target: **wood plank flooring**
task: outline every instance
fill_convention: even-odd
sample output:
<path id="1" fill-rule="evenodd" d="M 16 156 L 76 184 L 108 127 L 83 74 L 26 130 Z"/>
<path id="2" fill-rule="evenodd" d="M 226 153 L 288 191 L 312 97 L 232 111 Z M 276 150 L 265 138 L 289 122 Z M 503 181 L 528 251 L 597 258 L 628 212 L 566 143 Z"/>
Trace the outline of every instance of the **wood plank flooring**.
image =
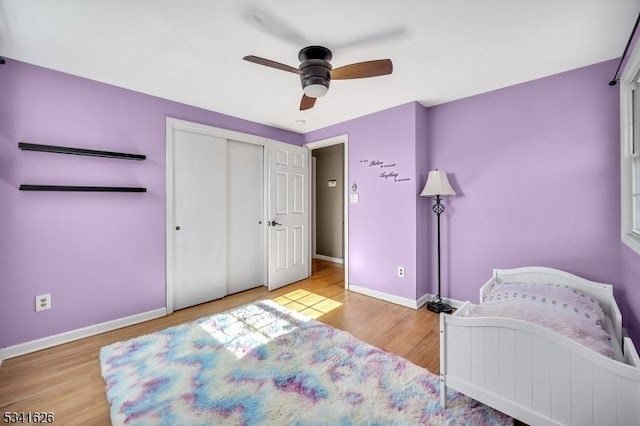
<path id="1" fill-rule="evenodd" d="M 100 373 L 98 355 L 102 346 L 187 322 L 261 299 L 270 298 L 334 327 L 347 331 L 362 340 L 385 350 L 399 355 L 435 373 L 439 374 L 439 316 L 422 308 L 417 311 L 344 290 L 342 265 L 315 260 L 313 277 L 271 292 L 262 287 L 229 296 L 222 299 L 178 311 L 171 315 L 4 361 L 0 369 L 0 413 L 8 411 L 23 412 L 43 411 L 55 413 L 56 424 L 73 425 L 109 425 L 109 407 L 105 395 L 105 385 Z"/>

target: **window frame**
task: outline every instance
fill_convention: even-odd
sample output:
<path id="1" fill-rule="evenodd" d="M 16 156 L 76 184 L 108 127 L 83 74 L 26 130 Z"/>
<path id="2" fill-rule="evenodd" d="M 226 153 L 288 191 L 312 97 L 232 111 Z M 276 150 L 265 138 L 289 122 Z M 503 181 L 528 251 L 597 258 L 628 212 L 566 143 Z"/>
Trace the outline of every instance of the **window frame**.
<path id="1" fill-rule="evenodd" d="M 622 242 L 640 255 L 640 230 L 634 230 L 634 215 L 640 215 L 640 209 L 634 211 L 634 193 L 640 193 L 640 188 L 633 188 L 638 181 L 634 181 L 634 160 L 640 156 L 640 142 L 636 143 L 634 153 L 634 119 L 633 94 L 635 90 L 637 99 L 640 101 L 640 61 L 640 42 L 637 41 L 619 80 L 620 90 L 620 117 L 621 121 L 620 144 L 621 168 L 621 236 Z M 636 121 L 635 137 L 640 139 L 640 102 L 638 102 L 635 109 Z M 640 173 L 640 162 L 635 167 L 635 174 Z"/>

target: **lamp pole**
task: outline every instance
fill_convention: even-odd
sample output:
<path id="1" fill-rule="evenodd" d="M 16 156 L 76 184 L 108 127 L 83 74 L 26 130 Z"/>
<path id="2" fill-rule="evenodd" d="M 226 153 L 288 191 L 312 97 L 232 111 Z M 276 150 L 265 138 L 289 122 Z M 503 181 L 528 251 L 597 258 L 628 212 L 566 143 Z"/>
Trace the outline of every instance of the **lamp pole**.
<path id="1" fill-rule="evenodd" d="M 427 303 L 427 309 L 434 312 L 438 313 L 442 312 L 447 313 L 453 312 L 453 308 L 449 305 L 442 302 L 441 295 L 441 246 L 440 223 L 440 215 L 444 212 L 445 208 L 441 201 L 440 195 L 436 193 L 436 201 L 432 208 L 437 217 L 437 260 L 438 282 L 438 293 L 436 298 L 432 301 Z"/>
<path id="2" fill-rule="evenodd" d="M 432 208 L 437 217 L 437 262 L 438 284 L 438 294 L 431 301 L 427 303 L 427 309 L 437 313 L 449 313 L 453 312 L 453 308 L 442 301 L 441 294 L 441 226 L 440 215 L 444 212 L 445 208 L 441 201 L 441 196 L 446 195 L 457 195 L 449 183 L 449 182 L 445 171 L 436 169 L 429 171 L 425 185 L 419 196 L 430 197 L 435 196 L 435 202 Z"/>

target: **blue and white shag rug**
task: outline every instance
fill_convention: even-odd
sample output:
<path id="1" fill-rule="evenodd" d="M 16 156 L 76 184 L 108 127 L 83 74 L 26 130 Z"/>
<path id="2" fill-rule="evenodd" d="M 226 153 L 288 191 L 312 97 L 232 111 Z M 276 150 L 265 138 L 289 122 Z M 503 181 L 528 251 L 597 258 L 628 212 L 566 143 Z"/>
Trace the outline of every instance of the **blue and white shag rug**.
<path id="1" fill-rule="evenodd" d="M 440 407 L 438 377 L 400 357 L 383 351 L 359 340 L 347 333 L 308 318 L 268 300 L 254 303 L 179 326 L 103 347 L 99 354 L 113 425 L 162 425 L 181 426 L 231 424 L 240 425 L 511 425 L 512 419 L 456 392 L 448 393 L 446 412 Z"/>

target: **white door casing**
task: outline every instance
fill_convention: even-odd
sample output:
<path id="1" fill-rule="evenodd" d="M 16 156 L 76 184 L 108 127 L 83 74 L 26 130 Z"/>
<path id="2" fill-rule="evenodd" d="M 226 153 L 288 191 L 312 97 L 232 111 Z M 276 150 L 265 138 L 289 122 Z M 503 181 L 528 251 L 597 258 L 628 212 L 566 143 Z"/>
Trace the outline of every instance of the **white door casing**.
<path id="1" fill-rule="evenodd" d="M 269 291 L 306 278 L 310 275 L 309 232 L 309 149 L 273 141 L 269 142 L 269 229 L 268 233 L 269 243 Z"/>
<path id="2" fill-rule="evenodd" d="M 308 143 L 304 145 L 309 151 L 316 149 L 343 143 L 344 151 L 344 168 L 343 172 L 344 180 L 344 209 L 343 218 L 344 222 L 343 231 L 343 247 L 344 283 L 344 288 L 349 289 L 349 212 L 350 202 L 349 198 L 351 193 L 357 191 L 352 191 L 350 186 L 349 167 L 349 152 L 348 135 L 344 134 Z M 309 247 L 312 248 L 310 242 Z"/>
<path id="3" fill-rule="evenodd" d="M 226 141 L 231 140 L 260 146 L 262 152 L 263 162 L 263 205 L 261 210 L 263 223 L 258 225 L 262 227 L 262 248 L 263 282 L 266 286 L 266 268 L 267 248 L 266 223 L 267 211 L 266 194 L 268 189 L 266 172 L 268 164 L 268 158 L 265 149 L 268 142 L 267 138 L 173 118 L 167 116 L 166 123 L 166 149 L 165 153 L 166 163 L 166 181 L 165 185 L 166 194 L 166 313 L 170 314 L 181 305 L 176 304 L 176 293 L 178 289 L 178 263 L 175 254 L 178 249 L 179 240 L 178 235 L 187 228 L 181 228 L 179 232 L 174 227 L 181 226 L 177 222 L 176 190 L 175 190 L 177 175 L 183 167 L 176 164 L 176 132 L 180 131 L 218 138 Z M 214 227 L 221 225 L 215 221 L 223 219 L 214 216 L 207 222 Z M 203 184 L 218 178 L 214 177 L 198 180 L 198 185 Z M 198 196 L 195 190 L 201 191 L 204 187 L 195 187 L 191 195 Z M 219 211 L 226 211 L 223 205 L 218 205 Z M 228 155 L 217 154 L 222 158 L 228 159 Z M 188 168 L 192 168 L 192 163 L 188 162 Z M 219 267 L 224 268 L 227 260 Z M 225 176 L 229 177 L 227 168 Z M 196 163 L 201 159 L 195 158 Z M 227 290 L 225 285 L 225 294 Z"/>
<path id="4" fill-rule="evenodd" d="M 311 156 L 311 202 L 311 230 L 312 234 L 311 241 L 311 257 L 314 258 L 317 254 L 317 191 L 316 187 L 317 183 L 317 161 L 316 157 Z"/>

